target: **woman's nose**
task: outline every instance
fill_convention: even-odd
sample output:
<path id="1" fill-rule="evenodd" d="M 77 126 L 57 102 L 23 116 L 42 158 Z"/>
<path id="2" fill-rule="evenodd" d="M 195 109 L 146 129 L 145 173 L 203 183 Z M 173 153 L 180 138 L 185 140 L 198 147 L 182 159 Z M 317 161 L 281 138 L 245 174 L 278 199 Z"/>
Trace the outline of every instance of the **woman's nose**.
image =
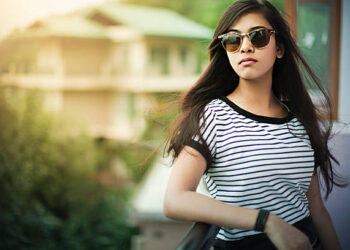
<path id="1" fill-rule="evenodd" d="M 254 47 L 251 43 L 248 36 L 246 35 L 242 37 L 242 41 L 240 51 L 243 53 L 249 52 L 253 52 L 254 48 Z"/>

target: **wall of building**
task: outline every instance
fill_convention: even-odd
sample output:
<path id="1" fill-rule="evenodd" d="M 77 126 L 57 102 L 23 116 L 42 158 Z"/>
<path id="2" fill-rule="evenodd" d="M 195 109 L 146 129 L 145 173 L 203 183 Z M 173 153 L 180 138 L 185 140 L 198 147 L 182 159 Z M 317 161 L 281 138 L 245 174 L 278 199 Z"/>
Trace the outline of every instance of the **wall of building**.
<path id="1" fill-rule="evenodd" d="M 97 135 L 101 133 L 109 127 L 115 125 L 112 123 L 114 114 L 112 109 L 114 100 L 114 96 L 113 92 L 105 91 L 65 91 L 62 93 L 63 97 L 63 112 L 68 115 L 72 119 L 74 119 L 74 122 L 83 125 L 89 125 L 89 129 L 91 133 Z"/>
<path id="2" fill-rule="evenodd" d="M 341 165 L 336 167 L 336 169 L 339 175 L 345 178 L 350 182 L 350 156 L 349 152 L 350 146 L 350 74 L 349 68 L 350 62 L 350 47 L 347 45 L 350 41 L 350 35 L 348 31 L 350 30 L 350 17 L 348 14 L 350 10 L 350 2 L 346 0 L 343 0 L 341 4 L 342 9 L 341 24 L 340 57 L 339 95 L 338 112 L 338 121 L 334 130 L 336 134 L 329 144 L 332 152 Z M 343 249 L 350 249 L 350 240 L 349 236 L 350 222 L 350 186 L 343 188 L 335 187 L 327 200 L 325 200 L 325 204 L 331 216 Z"/>
<path id="3" fill-rule="evenodd" d="M 178 39 L 160 39 L 150 38 L 146 40 L 147 48 L 147 57 L 145 61 L 146 67 L 146 72 L 147 76 L 156 76 L 161 75 L 165 76 L 169 75 L 176 76 L 187 76 L 196 74 L 196 55 L 193 47 L 195 42 Z"/>
<path id="4" fill-rule="evenodd" d="M 335 187 L 329 196 L 324 202 L 332 219 L 340 241 L 343 249 L 350 249 L 350 240 L 349 236 L 350 222 L 350 186 L 343 188 Z M 339 161 L 340 165 L 338 166 L 334 164 L 337 173 L 341 176 L 345 178 L 349 183 L 350 179 L 350 156 L 349 152 L 350 144 L 350 134 L 337 134 L 330 142 L 330 148 L 334 155 L 337 160 Z M 324 195 L 324 190 L 322 190 Z"/>
<path id="5" fill-rule="evenodd" d="M 64 70 L 63 65 L 61 48 L 61 44 L 59 40 L 56 38 L 46 38 L 44 39 L 40 39 L 39 38 L 38 43 L 40 46 L 40 50 L 37 51 L 36 62 L 36 72 L 34 73 L 41 74 L 58 75 L 62 75 Z"/>
<path id="6" fill-rule="evenodd" d="M 61 42 L 62 43 L 61 48 L 62 57 L 64 65 L 64 74 L 70 76 L 76 76 L 83 75 L 85 76 L 92 75 L 92 76 L 109 74 L 110 68 L 109 60 L 110 46 L 110 42 L 103 40 L 92 40 L 68 38 L 63 38 Z"/>

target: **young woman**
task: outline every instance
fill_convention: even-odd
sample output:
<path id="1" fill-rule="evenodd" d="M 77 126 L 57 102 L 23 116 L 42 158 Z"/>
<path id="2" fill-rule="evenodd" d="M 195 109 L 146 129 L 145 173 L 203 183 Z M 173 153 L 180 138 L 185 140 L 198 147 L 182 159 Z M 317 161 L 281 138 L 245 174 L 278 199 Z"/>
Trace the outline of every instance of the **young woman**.
<path id="1" fill-rule="evenodd" d="M 290 33 L 289 27 L 278 11 L 267 1 L 259 0 L 238 0 L 227 9 L 220 20 L 209 48 L 210 56 L 210 64 L 195 85 L 186 93 L 181 103 L 181 111 L 169 134 L 168 143 L 168 153 L 172 153 L 175 159 L 165 198 L 164 213 L 169 218 L 202 222 L 216 225 L 221 227 L 214 244 L 216 249 L 312 249 L 322 245 L 323 249 L 341 249 L 340 245 L 330 217 L 322 202 L 319 187 L 317 168 L 324 178 L 328 195 L 335 183 L 331 163 L 332 156 L 327 147 L 330 130 L 320 126 L 321 121 L 305 87 L 305 78 L 319 87 L 330 107 L 329 99 L 321 88 L 317 78 L 312 72 L 301 55 Z M 203 175 L 212 198 L 196 193 L 197 186 Z M 303 78 L 301 74 L 301 68 L 310 77 Z"/>

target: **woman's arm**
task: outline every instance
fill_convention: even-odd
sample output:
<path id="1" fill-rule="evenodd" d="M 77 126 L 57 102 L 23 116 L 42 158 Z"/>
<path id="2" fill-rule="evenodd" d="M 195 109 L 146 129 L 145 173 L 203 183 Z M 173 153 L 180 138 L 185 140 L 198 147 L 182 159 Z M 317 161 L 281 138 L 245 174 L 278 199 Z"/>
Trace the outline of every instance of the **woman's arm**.
<path id="1" fill-rule="evenodd" d="M 169 180 L 164 202 L 164 212 L 167 217 L 174 219 L 202 222 L 219 226 L 249 230 L 253 230 L 255 225 L 256 220 L 259 210 L 253 209 L 230 205 L 195 192 L 201 178 L 206 168 L 206 160 L 198 151 L 190 147 L 185 146 L 175 161 Z M 270 214 L 266 226 L 265 232 L 278 249 L 312 249 L 307 237 L 303 233 L 274 214 Z"/>
<path id="2" fill-rule="evenodd" d="M 196 189 L 205 170 L 206 166 L 206 161 L 202 155 L 193 148 L 185 146 L 184 150 L 179 155 L 174 164 L 169 180 L 166 192 L 164 204 L 164 212 L 167 217 L 174 219 L 204 222 L 220 226 L 240 228 L 250 230 L 254 228 L 256 218 L 259 210 L 231 206 L 231 205 L 215 200 L 202 194 L 196 193 Z"/>
<path id="3" fill-rule="evenodd" d="M 320 239 L 322 246 L 323 250 L 336 250 L 341 249 L 341 247 L 335 230 L 331 219 L 328 212 L 323 203 L 321 196 L 319 184 L 319 178 L 315 170 L 307 193 L 307 196 L 309 204 L 309 208 L 315 229 Z"/>

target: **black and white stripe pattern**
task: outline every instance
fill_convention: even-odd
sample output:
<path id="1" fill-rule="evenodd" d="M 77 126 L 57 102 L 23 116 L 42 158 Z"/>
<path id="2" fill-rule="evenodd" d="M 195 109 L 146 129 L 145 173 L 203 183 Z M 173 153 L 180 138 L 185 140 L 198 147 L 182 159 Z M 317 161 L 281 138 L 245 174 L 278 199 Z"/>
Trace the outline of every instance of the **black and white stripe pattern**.
<path id="1" fill-rule="evenodd" d="M 211 195 L 215 199 L 237 206 L 260 209 L 266 209 L 292 224 L 304 218 L 309 215 L 308 204 L 305 194 L 309 186 L 314 168 L 314 152 L 311 147 L 309 138 L 301 122 L 289 112 L 288 118 L 274 118 L 255 115 L 242 109 L 230 101 L 225 97 L 211 101 L 205 108 L 206 121 L 201 129 L 201 134 L 209 147 L 213 161 L 209 162 L 209 157 L 206 155 L 197 135 L 188 145 L 198 150 L 207 160 L 209 165 L 204 177 Z M 242 239 L 242 237 L 259 233 L 255 231 L 249 231 L 231 228 L 221 228 L 217 237 L 225 241 Z"/>

